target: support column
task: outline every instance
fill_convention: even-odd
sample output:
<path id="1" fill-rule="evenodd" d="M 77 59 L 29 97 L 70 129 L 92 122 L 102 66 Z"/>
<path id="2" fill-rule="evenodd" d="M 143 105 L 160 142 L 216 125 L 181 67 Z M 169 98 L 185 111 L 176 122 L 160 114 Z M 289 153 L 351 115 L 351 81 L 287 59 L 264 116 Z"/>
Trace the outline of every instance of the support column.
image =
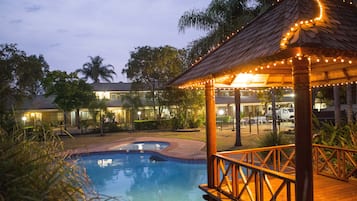
<path id="1" fill-rule="evenodd" d="M 346 99 L 347 105 L 347 122 L 348 124 L 352 124 L 353 122 L 353 111 L 352 94 L 352 84 L 348 83 L 350 84 L 347 84 L 346 89 L 346 97 L 347 101 Z"/>
<path id="2" fill-rule="evenodd" d="M 334 114 L 335 122 L 334 122 L 336 127 L 339 127 L 341 124 L 341 113 L 340 96 L 340 86 L 334 86 L 333 88 L 334 104 L 334 109 L 335 113 Z"/>
<path id="3" fill-rule="evenodd" d="M 278 120 L 276 110 L 276 99 L 275 95 L 276 95 L 274 87 L 272 90 L 271 88 L 271 92 L 272 108 L 272 127 L 273 135 L 278 136 L 277 121 Z"/>
<path id="4" fill-rule="evenodd" d="M 310 85 L 310 63 L 308 59 L 304 57 L 297 59 L 298 58 L 293 59 L 293 75 L 295 98 L 295 133 L 296 155 L 296 185 L 295 196 L 297 201 L 313 201 L 313 178 L 312 155 L 312 97 Z"/>
<path id="5" fill-rule="evenodd" d="M 242 146 L 241 139 L 241 138 L 240 119 L 240 112 L 241 114 L 240 108 L 241 100 L 240 89 L 234 89 L 235 103 L 235 115 L 236 123 L 235 121 L 236 131 L 236 137 L 235 146 Z"/>
<path id="6" fill-rule="evenodd" d="M 209 81 L 205 86 L 205 90 L 206 112 L 206 133 L 207 161 L 207 165 L 208 187 L 212 188 L 215 186 L 217 177 L 217 172 L 216 168 L 214 164 L 214 159 L 213 155 L 216 154 L 217 150 L 216 145 L 216 121 L 215 100 L 215 96 L 214 81 Z"/>

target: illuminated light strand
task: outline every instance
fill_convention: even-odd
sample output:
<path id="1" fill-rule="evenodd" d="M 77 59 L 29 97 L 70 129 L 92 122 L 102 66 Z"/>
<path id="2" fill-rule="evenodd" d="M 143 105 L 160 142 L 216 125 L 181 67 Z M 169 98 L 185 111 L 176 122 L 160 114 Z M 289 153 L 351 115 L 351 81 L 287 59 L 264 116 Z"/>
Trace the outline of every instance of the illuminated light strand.
<path id="1" fill-rule="evenodd" d="M 317 88 L 326 87 L 341 86 L 352 84 L 357 84 L 357 81 L 351 81 L 349 82 L 335 83 L 331 84 L 331 83 L 316 85 L 312 86 L 312 88 Z"/>
<path id="2" fill-rule="evenodd" d="M 286 49 L 289 43 L 289 42 L 294 35 L 294 33 L 303 27 L 303 26 L 308 27 L 313 27 L 316 22 L 321 21 L 324 15 L 324 12 L 322 4 L 320 1 L 321 0 L 314 0 L 318 3 L 319 9 L 319 16 L 313 19 L 307 20 L 302 20 L 298 22 L 295 23 L 293 27 L 290 28 L 288 32 L 284 35 L 280 43 L 280 47 L 283 49 Z"/>

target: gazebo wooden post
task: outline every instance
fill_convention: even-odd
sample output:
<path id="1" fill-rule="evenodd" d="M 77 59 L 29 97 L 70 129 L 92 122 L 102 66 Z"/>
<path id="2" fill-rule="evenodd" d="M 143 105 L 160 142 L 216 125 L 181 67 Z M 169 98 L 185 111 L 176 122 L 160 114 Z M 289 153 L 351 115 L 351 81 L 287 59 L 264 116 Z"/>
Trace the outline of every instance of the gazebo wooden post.
<path id="1" fill-rule="evenodd" d="M 237 88 L 235 89 L 234 90 L 235 104 L 236 112 L 235 110 L 235 115 L 236 123 L 235 121 L 236 131 L 236 137 L 235 146 L 242 146 L 241 139 L 241 138 L 240 119 L 240 109 L 241 99 L 240 90 L 241 89 Z"/>
<path id="2" fill-rule="evenodd" d="M 217 150 L 216 145 L 216 121 L 215 100 L 215 94 L 214 81 L 210 81 L 206 83 L 205 88 L 206 111 L 206 136 L 207 158 L 207 169 L 208 183 L 208 187 L 213 188 L 216 184 L 217 175 L 217 171 L 215 166 L 214 163 L 214 159 L 213 155 L 216 154 Z"/>
<path id="3" fill-rule="evenodd" d="M 295 196 L 297 201 L 313 201 L 313 178 L 312 155 L 312 136 L 311 132 L 312 124 L 312 102 L 311 98 L 310 77 L 310 63 L 308 59 L 303 57 L 293 59 L 293 77 L 295 97 L 295 129 L 296 159 L 296 190 Z"/>

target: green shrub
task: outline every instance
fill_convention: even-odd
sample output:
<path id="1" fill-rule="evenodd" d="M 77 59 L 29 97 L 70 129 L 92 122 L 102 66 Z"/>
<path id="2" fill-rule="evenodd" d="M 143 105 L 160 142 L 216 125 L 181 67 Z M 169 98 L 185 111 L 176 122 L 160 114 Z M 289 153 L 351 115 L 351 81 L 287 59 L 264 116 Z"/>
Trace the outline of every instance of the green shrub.
<path id="1" fill-rule="evenodd" d="M 134 126 L 135 130 L 151 130 L 158 129 L 158 121 L 154 120 L 135 120 L 134 122 Z"/>
<path id="2" fill-rule="evenodd" d="M 83 169 L 78 166 L 74 163 L 67 159 L 68 154 L 64 154 L 64 150 L 61 142 L 58 137 L 47 132 L 32 132 L 30 136 L 22 130 L 10 134 L 0 129 L 0 200 L 8 201 L 19 200 L 91 200 L 88 195 L 94 193 L 91 189 L 89 184 L 89 180 Z"/>
<path id="3" fill-rule="evenodd" d="M 134 122 L 134 126 L 135 130 L 148 130 L 165 129 L 172 129 L 173 125 L 173 124 L 172 120 L 135 120 Z"/>
<path id="4" fill-rule="evenodd" d="M 281 133 L 277 134 L 275 134 L 272 132 L 270 133 L 268 133 L 262 136 L 259 141 L 258 144 L 259 147 L 267 147 L 281 145 L 289 144 L 289 140 L 282 134 Z"/>
<path id="5" fill-rule="evenodd" d="M 229 116 L 217 116 L 216 119 L 217 122 L 229 123 L 231 121 L 231 117 Z"/>
<path id="6" fill-rule="evenodd" d="M 323 122 L 319 125 L 319 129 L 315 129 L 314 137 L 313 139 L 314 143 L 321 144 L 329 146 L 335 146 L 347 148 L 351 148 L 356 149 L 357 135 L 356 136 L 357 130 L 357 125 L 355 124 L 346 125 L 342 126 L 336 126 L 331 123 L 327 123 Z"/>
<path id="7" fill-rule="evenodd" d="M 120 129 L 117 125 L 116 123 L 110 122 L 106 122 L 108 123 L 104 123 L 103 126 L 105 132 L 115 132 L 120 131 Z"/>

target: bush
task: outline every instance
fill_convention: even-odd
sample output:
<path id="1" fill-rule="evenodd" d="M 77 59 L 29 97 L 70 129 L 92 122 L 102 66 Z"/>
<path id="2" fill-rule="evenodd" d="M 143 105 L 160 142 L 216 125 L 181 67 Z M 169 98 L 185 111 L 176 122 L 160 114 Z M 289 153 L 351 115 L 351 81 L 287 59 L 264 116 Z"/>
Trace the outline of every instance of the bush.
<path id="1" fill-rule="evenodd" d="M 10 134 L 0 129 L 0 200 L 75 200 L 90 200 L 88 194 L 93 193 L 90 187 L 88 177 L 82 169 L 67 159 L 68 155 L 64 154 L 64 150 L 61 142 L 58 137 L 47 132 L 42 133 L 38 132 L 33 132 L 31 136 L 27 136 L 25 132 L 21 130 Z"/>
<path id="2" fill-rule="evenodd" d="M 229 116 L 217 116 L 216 119 L 217 122 L 229 123 L 231 121 L 231 117 Z"/>
<path id="3" fill-rule="evenodd" d="M 289 142 L 287 138 L 285 138 L 283 134 L 279 133 L 280 134 L 275 134 L 272 132 L 264 135 L 260 140 L 258 144 L 259 147 L 267 147 L 281 145 L 289 144 Z"/>
<path id="4" fill-rule="evenodd" d="M 117 125 L 116 123 L 108 122 L 109 123 L 104 123 L 103 126 L 104 131 L 107 132 L 115 132 L 120 131 L 120 129 Z"/>
<path id="5" fill-rule="evenodd" d="M 356 134 L 357 128 L 356 124 L 353 124 L 341 126 L 338 127 L 332 124 L 333 123 L 328 123 L 322 122 L 317 129 L 316 127 L 315 129 L 315 133 L 313 137 L 314 143 L 321 144 L 329 146 L 336 146 L 340 147 L 356 149 L 357 136 Z"/>

